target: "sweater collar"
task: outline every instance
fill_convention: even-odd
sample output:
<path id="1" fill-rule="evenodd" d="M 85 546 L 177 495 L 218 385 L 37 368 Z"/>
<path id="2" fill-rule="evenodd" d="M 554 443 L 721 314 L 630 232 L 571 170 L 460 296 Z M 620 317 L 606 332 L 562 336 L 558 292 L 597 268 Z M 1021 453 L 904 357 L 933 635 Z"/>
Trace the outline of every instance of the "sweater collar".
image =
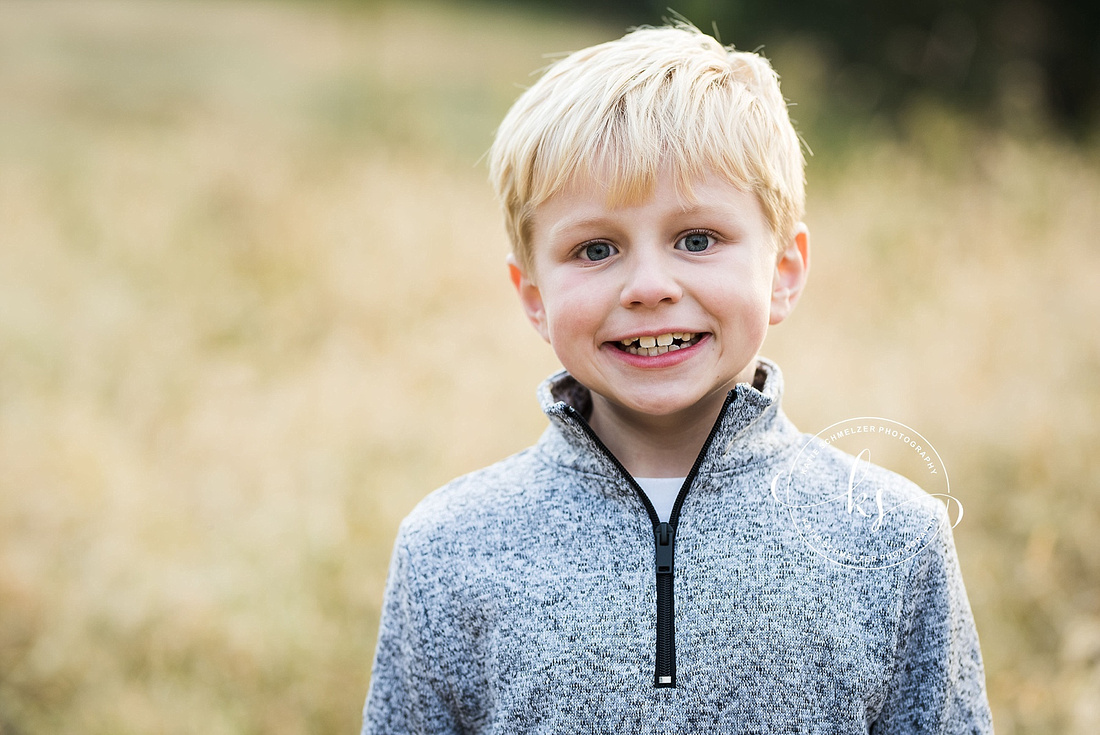
<path id="1" fill-rule="evenodd" d="M 799 434 L 780 408 L 783 386 L 782 374 L 775 363 L 758 357 L 756 387 L 746 384 L 737 384 L 718 419 L 716 432 L 699 467 L 700 475 L 733 470 L 766 458 L 788 446 Z M 559 463 L 581 471 L 617 476 L 619 469 L 587 425 L 585 417 L 591 415 L 591 393 L 566 371 L 561 371 L 541 383 L 538 392 L 540 404 L 550 420 L 550 425 L 539 442 L 539 449 Z"/>

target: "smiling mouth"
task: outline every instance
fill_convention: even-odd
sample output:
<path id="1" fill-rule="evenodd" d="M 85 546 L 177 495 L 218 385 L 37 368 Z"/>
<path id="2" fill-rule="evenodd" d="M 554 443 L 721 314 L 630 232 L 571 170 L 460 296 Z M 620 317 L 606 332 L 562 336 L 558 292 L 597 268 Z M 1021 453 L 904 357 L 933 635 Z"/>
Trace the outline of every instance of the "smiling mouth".
<path id="1" fill-rule="evenodd" d="M 612 344 L 617 348 L 634 355 L 645 356 L 655 356 L 690 347 L 698 342 L 703 333 L 678 332 L 655 335 L 650 335 L 621 340 Z"/>

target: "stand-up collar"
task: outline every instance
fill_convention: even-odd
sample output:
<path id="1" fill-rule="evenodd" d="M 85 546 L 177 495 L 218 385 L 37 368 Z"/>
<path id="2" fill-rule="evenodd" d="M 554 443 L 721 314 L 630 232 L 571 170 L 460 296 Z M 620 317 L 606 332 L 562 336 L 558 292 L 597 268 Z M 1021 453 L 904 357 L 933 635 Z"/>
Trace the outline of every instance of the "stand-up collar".
<path id="1" fill-rule="evenodd" d="M 756 386 L 738 383 L 719 418 L 716 432 L 699 469 L 700 474 L 733 470 L 773 455 L 792 443 L 799 434 L 780 409 L 783 386 L 782 375 L 777 365 L 763 358 L 758 358 Z M 550 419 L 550 425 L 538 443 L 538 448 L 557 462 L 581 471 L 618 476 L 619 470 L 586 424 L 592 408 L 591 393 L 567 372 L 561 371 L 540 384 L 538 395 L 543 410 Z"/>

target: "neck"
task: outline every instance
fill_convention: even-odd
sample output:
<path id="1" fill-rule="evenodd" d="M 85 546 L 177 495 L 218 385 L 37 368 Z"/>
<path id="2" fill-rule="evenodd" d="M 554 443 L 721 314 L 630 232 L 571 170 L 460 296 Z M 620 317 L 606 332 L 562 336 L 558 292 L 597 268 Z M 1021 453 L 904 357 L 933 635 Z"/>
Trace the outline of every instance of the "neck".
<path id="1" fill-rule="evenodd" d="M 675 414 L 666 416 L 637 415 L 594 395 L 590 427 L 633 477 L 684 477 L 689 473 L 717 419 L 725 400 L 725 393 L 720 393 L 705 406 L 696 406 L 690 415 Z"/>

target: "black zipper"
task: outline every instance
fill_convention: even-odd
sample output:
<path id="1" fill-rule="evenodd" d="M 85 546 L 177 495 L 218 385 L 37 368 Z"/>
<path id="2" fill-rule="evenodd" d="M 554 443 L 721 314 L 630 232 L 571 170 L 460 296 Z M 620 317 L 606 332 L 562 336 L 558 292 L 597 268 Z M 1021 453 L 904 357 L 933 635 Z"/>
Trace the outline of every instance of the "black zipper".
<path id="1" fill-rule="evenodd" d="M 627 480 L 643 503 L 653 527 L 655 551 L 656 587 L 656 640 L 654 686 L 658 688 L 676 687 L 674 572 L 674 550 L 676 530 L 682 506 L 688 492 L 711 445 L 729 406 L 736 399 L 736 392 L 731 390 L 727 395 L 720 412 L 674 502 L 668 522 L 661 522 L 655 509 L 646 494 L 618 459 L 604 444 L 577 410 L 567 404 L 566 408 L 569 415 L 575 418 L 587 434 Z"/>

